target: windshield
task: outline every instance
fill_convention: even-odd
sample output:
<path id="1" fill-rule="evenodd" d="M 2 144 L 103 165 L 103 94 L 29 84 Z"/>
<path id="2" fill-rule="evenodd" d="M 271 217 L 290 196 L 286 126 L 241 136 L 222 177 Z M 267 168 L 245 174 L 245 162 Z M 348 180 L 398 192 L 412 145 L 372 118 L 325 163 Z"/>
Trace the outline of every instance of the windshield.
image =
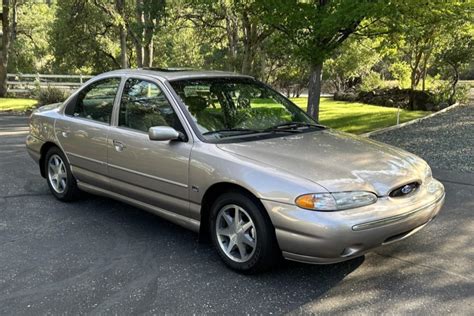
<path id="1" fill-rule="evenodd" d="M 308 129 L 317 126 L 315 122 L 299 108 L 278 93 L 255 80 L 243 78 L 207 78 L 205 79 L 194 79 L 171 81 L 171 85 L 186 106 L 202 136 L 207 140 L 211 140 L 255 134 L 287 131 L 291 129 L 295 130 Z"/>

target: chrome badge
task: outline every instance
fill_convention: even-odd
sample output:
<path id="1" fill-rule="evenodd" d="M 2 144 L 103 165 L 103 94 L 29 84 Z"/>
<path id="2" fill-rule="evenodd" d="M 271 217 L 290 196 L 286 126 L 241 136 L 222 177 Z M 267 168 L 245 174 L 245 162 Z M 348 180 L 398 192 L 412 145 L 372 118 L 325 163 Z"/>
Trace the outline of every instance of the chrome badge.
<path id="1" fill-rule="evenodd" d="M 413 191 L 414 187 L 411 185 L 406 185 L 401 188 L 401 192 L 406 195 L 407 194 L 411 193 Z"/>

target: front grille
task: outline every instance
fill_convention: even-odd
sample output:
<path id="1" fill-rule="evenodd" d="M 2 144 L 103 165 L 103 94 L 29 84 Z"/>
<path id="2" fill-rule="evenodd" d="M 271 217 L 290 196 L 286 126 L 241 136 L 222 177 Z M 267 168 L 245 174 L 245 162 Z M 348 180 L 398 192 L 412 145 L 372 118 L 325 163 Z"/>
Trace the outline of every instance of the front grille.
<path id="1" fill-rule="evenodd" d="M 420 184 L 419 182 L 410 182 L 412 183 L 405 184 L 391 191 L 389 195 L 391 197 L 402 197 L 413 193 L 419 188 Z"/>

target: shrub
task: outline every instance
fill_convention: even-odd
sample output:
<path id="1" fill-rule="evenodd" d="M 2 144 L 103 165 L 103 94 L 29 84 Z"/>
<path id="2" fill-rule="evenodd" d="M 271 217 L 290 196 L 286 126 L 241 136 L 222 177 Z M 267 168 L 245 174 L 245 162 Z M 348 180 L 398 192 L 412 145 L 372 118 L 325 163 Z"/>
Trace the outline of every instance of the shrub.
<path id="1" fill-rule="evenodd" d="M 410 75 L 411 71 L 410 67 L 408 63 L 401 61 L 403 62 L 398 62 L 392 63 L 389 67 L 389 71 L 394 79 L 397 81 L 398 87 L 402 89 L 411 87 L 410 86 Z"/>
<path id="2" fill-rule="evenodd" d="M 370 71 L 364 78 L 363 76 L 362 82 L 360 86 L 360 90 L 364 92 L 366 92 L 374 90 L 379 88 L 383 86 L 383 81 L 380 77 L 380 74 L 376 72 L 372 71 Z"/>
<path id="3" fill-rule="evenodd" d="M 49 86 L 46 88 L 37 88 L 35 92 L 35 97 L 38 101 L 38 106 L 42 106 L 44 105 L 62 102 L 66 99 L 67 95 L 63 90 L 53 87 Z"/>
<path id="4" fill-rule="evenodd" d="M 464 85 L 458 84 L 454 98 L 455 102 L 465 103 L 469 100 L 470 90 L 471 89 L 469 85 Z"/>

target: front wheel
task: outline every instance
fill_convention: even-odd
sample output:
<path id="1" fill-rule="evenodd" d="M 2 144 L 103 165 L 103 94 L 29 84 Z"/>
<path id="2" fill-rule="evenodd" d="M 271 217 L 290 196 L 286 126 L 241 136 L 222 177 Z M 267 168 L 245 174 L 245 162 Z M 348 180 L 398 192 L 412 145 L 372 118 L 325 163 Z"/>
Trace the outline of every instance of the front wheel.
<path id="1" fill-rule="evenodd" d="M 271 268 L 280 256 L 280 252 L 275 237 L 274 228 L 269 219 L 263 212 L 265 212 L 252 197 L 243 194 L 233 193 L 226 193 L 219 197 L 212 206 L 211 213 L 211 230 L 213 243 L 223 261 L 230 267 L 235 270 L 246 273 L 253 273 Z"/>
<path id="2" fill-rule="evenodd" d="M 45 158 L 46 179 L 51 192 L 56 198 L 62 201 L 71 201 L 77 199 L 80 194 L 76 181 L 70 169 L 70 166 L 61 150 L 56 147 L 51 147 L 48 151 Z"/>

